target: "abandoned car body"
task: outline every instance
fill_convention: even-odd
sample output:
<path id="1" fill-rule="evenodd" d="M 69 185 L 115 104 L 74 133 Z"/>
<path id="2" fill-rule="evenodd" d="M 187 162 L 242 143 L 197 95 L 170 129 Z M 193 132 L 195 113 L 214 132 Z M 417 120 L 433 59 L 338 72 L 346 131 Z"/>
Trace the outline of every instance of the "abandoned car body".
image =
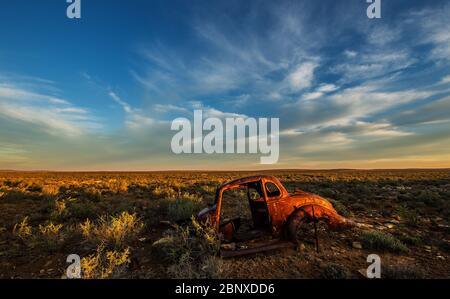
<path id="1" fill-rule="evenodd" d="M 329 201 L 317 195 L 305 192 L 301 190 L 296 190 L 293 194 L 289 194 L 288 192 L 278 179 L 272 176 L 265 175 L 242 178 L 225 183 L 219 186 L 216 191 L 215 203 L 212 207 L 203 209 L 198 215 L 198 219 L 202 222 L 208 221 L 223 237 L 224 241 L 236 241 L 236 233 L 239 228 L 240 223 L 239 219 L 225 220 L 222 219 L 222 204 L 224 192 L 229 190 L 246 189 L 253 223 L 253 229 L 266 232 L 277 238 L 288 240 L 296 243 L 300 226 L 306 223 L 315 223 L 322 221 L 326 223 L 330 229 L 336 230 L 350 227 L 354 224 L 349 220 L 339 215 Z"/>

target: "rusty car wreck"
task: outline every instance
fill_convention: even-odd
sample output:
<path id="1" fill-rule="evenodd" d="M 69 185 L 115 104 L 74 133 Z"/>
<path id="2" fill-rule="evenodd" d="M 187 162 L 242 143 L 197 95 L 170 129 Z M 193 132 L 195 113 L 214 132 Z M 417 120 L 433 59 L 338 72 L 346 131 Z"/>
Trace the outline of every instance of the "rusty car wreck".
<path id="1" fill-rule="evenodd" d="M 261 175 L 237 179 L 223 184 L 217 188 L 214 205 L 201 211 L 198 215 L 198 219 L 203 223 L 209 222 L 222 237 L 223 243 L 234 243 L 249 240 L 261 239 L 265 236 L 271 236 L 270 240 L 266 240 L 255 247 L 240 249 L 222 250 L 222 256 L 229 257 L 294 246 L 301 237 L 300 228 L 308 224 L 312 224 L 314 228 L 316 241 L 316 248 L 319 248 L 316 225 L 319 221 L 324 223 L 332 230 L 338 230 L 353 227 L 353 222 L 339 215 L 329 201 L 317 195 L 297 189 L 291 195 L 276 177 L 265 175 Z M 227 190 L 246 190 L 253 224 L 252 228 L 245 238 L 238 235 L 241 219 L 222 219 L 223 195 Z"/>

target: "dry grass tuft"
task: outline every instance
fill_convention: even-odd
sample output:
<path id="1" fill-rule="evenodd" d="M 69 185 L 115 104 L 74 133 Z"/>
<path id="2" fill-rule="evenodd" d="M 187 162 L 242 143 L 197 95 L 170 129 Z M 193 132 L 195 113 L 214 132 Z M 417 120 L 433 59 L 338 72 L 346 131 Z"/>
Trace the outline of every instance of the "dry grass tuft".
<path id="1" fill-rule="evenodd" d="M 118 251 L 114 250 L 105 252 L 105 248 L 102 244 L 97 247 L 96 253 L 89 256 L 81 259 L 81 270 L 82 278 L 87 279 L 95 279 L 118 278 L 123 272 L 130 261 L 130 249 L 126 247 L 123 251 Z"/>
<path id="2" fill-rule="evenodd" d="M 130 214 L 127 212 L 123 212 L 117 216 L 107 217 L 104 216 L 100 218 L 96 224 L 92 223 L 89 219 L 87 220 L 79 226 L 81 232 L 85 238 L 96 243 L 102 243 L 112 245 L 116 247 L 123 247 L 126 243 L 136 239 L 142 230 L 144 225 L 140 218 L 138 218 L 136 214 Z"/>

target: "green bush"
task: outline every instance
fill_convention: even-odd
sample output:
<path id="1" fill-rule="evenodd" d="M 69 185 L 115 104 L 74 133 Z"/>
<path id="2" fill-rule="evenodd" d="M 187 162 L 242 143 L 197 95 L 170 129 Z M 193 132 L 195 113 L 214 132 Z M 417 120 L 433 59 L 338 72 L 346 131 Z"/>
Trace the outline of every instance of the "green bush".
<path id="1" fill-rule="evenodd" d="M 197 214 L 202 208 L 202 204 L 200 200 L 195 198 L 186 198 L 176 199 L 168 198 L 161 201 L 161 207 L 164 212 L 167 216 L 168 220 L 176 222 L 178 221 L 190 219 L 192 216 Z"/>
<path id="2" fill-rule="evenodd" d="M 331 264 L 322 268 L 320 272 L 320 278 L 325 279 L 347 279 L 351 276 L 350 275 L 349 271 L 344 267 L 340 265 L 336 264 Z"/>
<path id="3" fill-rule="evenodd" d="M 349 217 L 351 214 L 351 213 L 342 202 L 335 200 L 330 200 L 330 201 L 335 209 L 338 213 L 339 214 L 345 217 Z"/>
<path id="4" fill-rule="evenodd" d="M 392 235 L 376 231 L 369 232 L 365 232 L 361 237 L 362 243 L 364 248 L 369 249 L 387 251 L 400 253 L 401 252 L 407 252 L 408 248 L 400 241 Z"/>
<path id="5" fill-rule="evenodd" d="M 407 208 L 406 206 L 401 206 L 398 211 L 400 215 L 406 224 L 412 226 L 416 226 L 420 223 L 419 222 L 420 219 L 418 214 L 415 210 Z"/>

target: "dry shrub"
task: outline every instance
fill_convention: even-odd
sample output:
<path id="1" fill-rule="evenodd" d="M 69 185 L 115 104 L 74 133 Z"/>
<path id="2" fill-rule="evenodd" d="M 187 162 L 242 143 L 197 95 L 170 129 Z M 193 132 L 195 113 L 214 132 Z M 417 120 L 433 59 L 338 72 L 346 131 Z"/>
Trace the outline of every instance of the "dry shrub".
<path id="1" fill-rule="evenodd" d="M 130 214 L 127 212 L 123 212 L 117 216 L 108 217 L 102 216 L 94 225 L 89 219 L 80 225 L 80 230 L 84 237 L 94 242 L 107 244 L 118 247 L 122 247 L 126 243 L 135 239 L 144 227 L 144 225 L 140 218 L 138 218 L 136 214 Z"/>
<path id="2" fill-rule="evenodd" d="M 28 217 L 26 217 L 19 223 L 15 224 L 13 230 L 13 234 L 17 237 L 23 240 L 29 239 L 32 235 L 32 228 L 28 223 Z"/>
<path id="3" fill-rule="evenodd" d="M 42 193 L 43 193 L 49 196 L 56 196 L 59 192 L 59 186 L 53 185 L 44 185 L 42 189 Z"/>
<path id="4" fill-rule="evenodd" d="M 102 244 L 97 247 L 97 249 L 95 253 L 87 257 L 81 259 L 81 270 L 82 278 L 87 279 L 98 279 L 115 278 L 119 278 L 126 268 L 130 261 L 130 252 L 129 248 L 125 248 L 124 250 L 120 251 L 114 250 L 105 252 L 105 248 L 103 244 Z"/>
<path id="5" fill-rule="evenodd" d="M 53 203 L 53 209 L 51 213 L 51 217 L 55 219 L 62 217 L 67 213 L 66 204 L 67 203 L 63 200 L 55 200 Z"/>
<path id="6" fill-rule="evenodd" d="M 220 241 L 214 229 L 207 225 L 205 226 L 200 225 L 193 217 L 191 224 L 185 227 L 177 226 L 172 230 L 167 231 L 164 237 L 152 244 L 156 250 L 163 259 L 170 264 L 167 273 L 170 277 L 179 278 L 219 278 L 222 271 L 222 260 L 216 256 L 220 248 Z"/>
<path id="7" fill-rule="evenodd" d="M 36 236 L 36 240 L 39 244 L 43 245 L 46 250 L 51 251 L 58 249 L 59 249 L 59 245 L 61 245 L 64 240 L 64 236 L 61 231 L 63 227 L 62 223 L 56 225 L 51 222 L 49 223 L 45 225 L 39 225 L 39 228 L 40 236 Z"/>
<path id="8" fill-rule="evenodd" d="M 129 184 L 126 180 L 118 180 L 112 179 L 108 181 L 107 185 L 111 191 L 115 192 L 116 193 L 121 193 L 128 192 L 128 188 Z"/>
<path id="9" fill-rule="evenodd" d="M 197 214 L 201 209 L 203 204 L 201 199 L 195 195 L 191 195 L 188 193 L 183 193 L 180 198 L 168 198 L 164 199 L 161 203 L 161 207 L 167 216 L 168 220 L 176 222 L 183 220 L 189 220 L 192 216 Z"/>
<path id="10" fill-rule="evenodd" d="M 386 251 L 401 253 L 408 252 L 408 248 L 400 241 L 396 238 L 390 234 L 380 232 L 376 231 L 372 231 L 368 232 L 365 232 L 361 237 L 364 248 L 368 249 Z"/>
<path id="11" fill-rule="evenodd" d="M 39 225 L 39 230 L 42 235 L 46 237 L 54 237 L 58 235 L 63 226 L 64 225 L 60 224 L 56 225 L 51 222 L 46 225 Z"/>

